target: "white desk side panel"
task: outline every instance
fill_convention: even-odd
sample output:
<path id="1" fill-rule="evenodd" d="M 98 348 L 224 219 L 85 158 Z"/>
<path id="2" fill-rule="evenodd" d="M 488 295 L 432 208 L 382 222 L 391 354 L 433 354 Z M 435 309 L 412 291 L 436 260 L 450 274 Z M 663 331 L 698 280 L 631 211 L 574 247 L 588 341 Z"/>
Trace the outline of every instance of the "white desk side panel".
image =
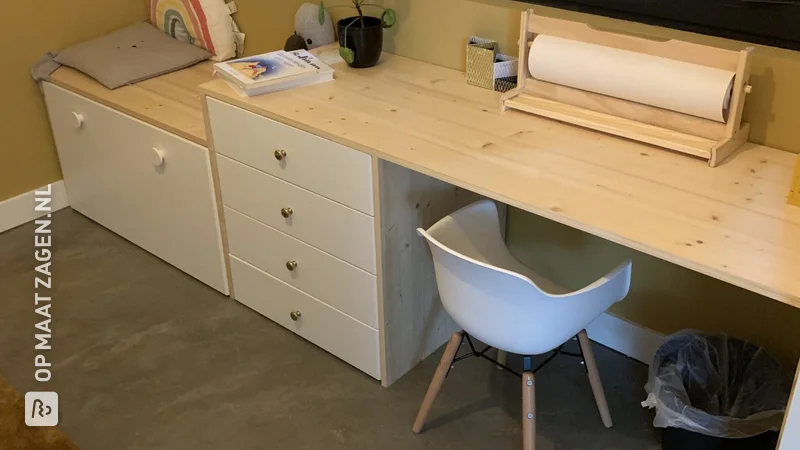
<path id="1" fill-rule="evenodd" d="M 778 450 L 796 450 L 800 449 L 800 389 L 797 384 L 800 383 L 800 365 L 798 365 L 798 373 L 796 377 L 794 386 L 787 411 L 787 416 L 783 426 L 781 439 L 779 443 Z"/>

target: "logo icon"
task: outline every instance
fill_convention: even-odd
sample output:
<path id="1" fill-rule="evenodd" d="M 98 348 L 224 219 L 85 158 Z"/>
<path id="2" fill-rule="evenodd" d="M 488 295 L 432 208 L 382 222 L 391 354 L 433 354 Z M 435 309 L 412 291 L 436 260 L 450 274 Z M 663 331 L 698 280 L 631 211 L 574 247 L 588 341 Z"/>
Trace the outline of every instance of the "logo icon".
<path id="1" fill-rule="evenodd" d="M 25 396 L 25 423 L 29 426 L 56 426 L 58 423 L 58 394 L 55 392 L 28 392 Z"/>

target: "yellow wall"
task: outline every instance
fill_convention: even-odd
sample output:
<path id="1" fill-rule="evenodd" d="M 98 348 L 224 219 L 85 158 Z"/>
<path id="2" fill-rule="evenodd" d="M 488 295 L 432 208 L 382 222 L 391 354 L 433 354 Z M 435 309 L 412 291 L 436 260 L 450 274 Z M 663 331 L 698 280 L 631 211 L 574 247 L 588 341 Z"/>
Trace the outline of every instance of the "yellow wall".
<path id="1" fill-rule="evenodd" d="M 31 65 L 47 51 L 57 51 L 71 45 L 106 33 L 147 18 L 147 2 L 143 0 L 71 0 L 61 2 L 39 1 L 9 2 L 0 16 L 0 29 L 4 30 L 0 45 L 0 54 L 4 55 L 5 68 L 0 71 L 0 135 L 3 141 L 0 151 L 0 202 L 62 178 L 42 96 L 29 74 Z M 236 20 L 247 35 L 246 52 L 252 54 L 279 49 L 292 32 L 295 12 L 305 0 L 239 0 Z M 332 9 L 334 17 L 349 13 L 346 8 Z M 344 1 L 329 1 L 333 5 Z"/>
<path id="2" fill-rule="evenodd" d="M 286 40 L 294 31 L 294 18 L 296 10 L 307 0 L 237 0 L 238 13 L 234 17 L 241 30 L 247 35 L 245 43 L 245 52 L 249 55 L 257 54 L 275 50 L 282 49 Z"/>
<path id="3" fill-rule="evenodd" d="M 317 4 L 317 0 L 235 0 L 239 10 L 235 18 L 242 31 L 247 34 L 245 49 L 246 54 L 251 55 L 275 50 L 283 48 L 286 40 L 294 31 L 294 19 L 297 9 L 304 3 L 312 3 Z M 354 13 L 354 9 L 338 7 L 335 5 L 342 5 L 351 4 L 349 0 L 326 0 L 325 4 L 328 11 L 335 20 Z"/>
<path id="4" fill-rule="evenodd" d="M 706 330 L 727 332 L 762 344 L 793 369 L 800 350 L 796 334 L 800 327 L 800 311 L 774 301 L 565 226 L 514 209 L 509 216 L 509 246 L 521 260 L 569 287 L 578 288 L 595 279 L 624 259 L 633 258 L 634 266 L 632 287 L 628 298 L 614 307 L 612 313 L 665 334 L 692 327 Z M 519 12 L 531 5 L 502 0 L 384 0 L 383 4 L 398 11 L 398 26 L 387 33 L 386 50 L 406 56 L 461 70 L 465 67 L 464 47 L 469 36 L 476 35 L 497 40 L 504 52 L 514 53 L 519 32 Z M 752 140 L 800 153 L 797 127 L 800 120 L 800 53 L 770 48 L 758 47 L 753 69 L 754 93 L 748 99 L 746 114 L 753 127 Z M 600 27 L 708 43 L 735 49 L 742 48 L 744 44 L 687 33 L 544 8 L 540 12 L 555 16 L 579 18 Z"/>
<path id="5" fill-rule="evenodd" d="M 5 2 L 0 17 L 0 27 L 3 31 L 0 41 L 0 52 L 4 60 L 0 76 L 0 136 L 2 140 L 0 147 L 0 201 L 62 179 L 42 96 L 29 74 L 31 65 L 47 51 L 56 51 L 72 44 L 101 35 L 144 18 L 146 14 L 145 0 L 72 0 L 67 1 L 39 1 Z"/>
<path id="6" fill-rule="evenodd" d="M 397 9 L 399 25 L 388 31 L 385 49 L 390 52 L 461 70 L 465 67 L 465 45 L 470 34 L 498 40 L 502 52 L 516 54 L 516 44 L 519 33 L 519 12 L 533 5 L 505 0 L 383 0 L 382 4 Z M 754 92 L 748 96 L 744 116 L 751 124 L 751 141 L 782 149 L 800 153 L 797 124 L 800 119 L 800 82 L 800 53 L 792 51 L 756 45 L 751 78 Z M 546 15 L 584 21 L 600 28 L 643 34 L 660 38 L 675 38 L 739 50 L 749 44 L 657 27 L 536 6 L 538 12 Z"/>

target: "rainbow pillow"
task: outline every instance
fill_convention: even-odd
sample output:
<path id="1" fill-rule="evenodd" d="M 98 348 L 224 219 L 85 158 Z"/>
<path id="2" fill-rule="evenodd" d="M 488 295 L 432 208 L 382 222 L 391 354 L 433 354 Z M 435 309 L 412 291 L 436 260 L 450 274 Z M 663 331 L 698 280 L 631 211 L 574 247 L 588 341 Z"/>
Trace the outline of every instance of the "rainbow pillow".
<path id="1" fill-rule="evenodd" d="M 236 56 L 236 44 L 234 36 L 235 24 L 230 16 L 231 11 L 224 0 L 149 0 L 150 22 L 155 26 L 177 40 L 190 43 L 207 50 L 215 56 L 211 58 L 220 62 Z"/>

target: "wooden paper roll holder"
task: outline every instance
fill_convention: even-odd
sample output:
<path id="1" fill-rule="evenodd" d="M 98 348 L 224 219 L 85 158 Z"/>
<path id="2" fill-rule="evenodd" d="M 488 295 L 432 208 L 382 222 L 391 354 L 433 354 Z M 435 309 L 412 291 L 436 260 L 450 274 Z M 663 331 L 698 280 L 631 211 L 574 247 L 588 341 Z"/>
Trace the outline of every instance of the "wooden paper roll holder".
<path id="1" fill-rule="evenodd" d="M 676 40 L 656 41 L 634 36 L 597 30 L 583 23 L 538 16 L 529 10 L 522 13 L 519 47 L 518 87 L 503 95 L 501 106 L 503 110 L 514 109 L 692 155 L 709 161 L 714 168 L 749 140 L 750 123 L 742 123 L 742 113 L 746 96 L 751 90 L 749 79 L 753 48 L 749 47 L 739 52 Z M 611 47 L 736 72 L 727 123 L 723 123 L 587 91 L 537 80 L 530 76 L 528 68 L 528 56 L 534 33 Z"/>

